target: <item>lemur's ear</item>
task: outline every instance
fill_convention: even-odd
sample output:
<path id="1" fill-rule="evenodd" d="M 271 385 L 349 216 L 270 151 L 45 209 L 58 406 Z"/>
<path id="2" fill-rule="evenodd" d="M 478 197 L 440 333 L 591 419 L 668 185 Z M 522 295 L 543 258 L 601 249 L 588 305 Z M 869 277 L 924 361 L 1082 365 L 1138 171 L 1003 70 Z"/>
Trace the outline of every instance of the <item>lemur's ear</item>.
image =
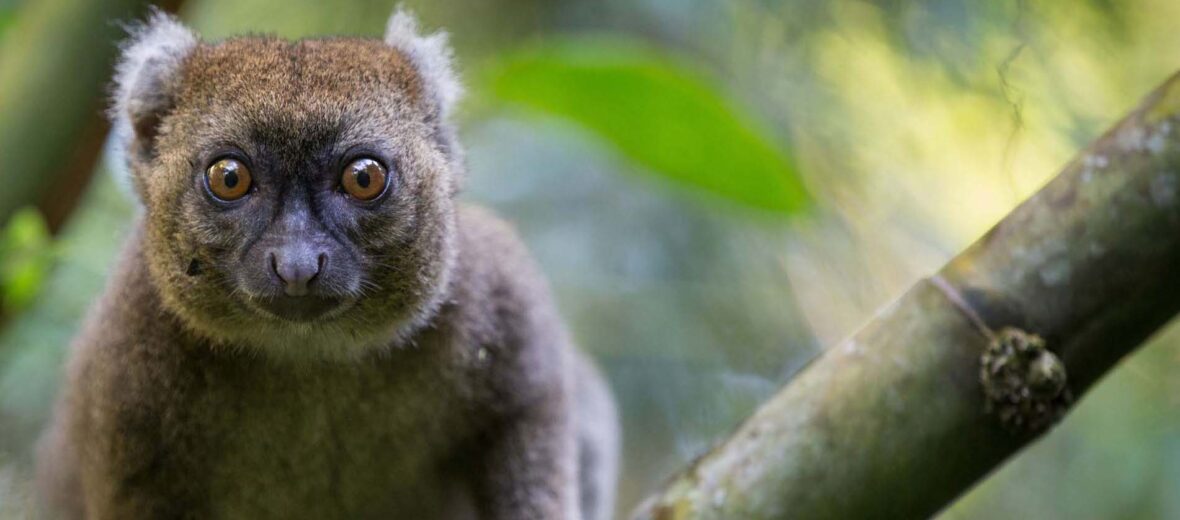
<path id="1" fill-rule="evenodd" d="M 463 89 L 454 69 L 453 60 L 453 52 L 448 41 L 448 35 L 441 31 L 426 35 L 419 34 L 419 24 L 415 17 L 399 6 L 387 23 L 384 41 L 407 56 L 425 83 L 427 91 L 432 94 L 442 119 L 447 120 L 461 96 Z"/>
<path id="2" fill-rule="evenodd" d="M 132 153 L 151 154 L 153 145 L 162 118 L 173 108 L 180 67 L 184 60 L 198 44 L 199 37 L 173 17 L 159 10 L 154 10 L 146 21 L 129 29 L 129 38 L 121 45 L 121 55 L 116 70 L 113 89 L 114 99 L 110 114 L 116 126 L 131 130 Z"/>

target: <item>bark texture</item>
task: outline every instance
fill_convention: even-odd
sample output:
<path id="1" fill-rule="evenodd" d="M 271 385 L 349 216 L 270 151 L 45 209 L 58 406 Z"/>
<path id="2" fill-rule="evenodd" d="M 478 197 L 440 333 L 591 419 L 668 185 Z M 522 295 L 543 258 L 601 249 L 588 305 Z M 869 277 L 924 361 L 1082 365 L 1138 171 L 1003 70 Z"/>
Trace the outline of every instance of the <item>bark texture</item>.
<path id="1" fill-rule="evenodd" d="M 854 336 L 827 350 L 740 426 L 730 438 L 702 457 L 638 510 L 636 519 L 918 518 L 932 515 L 1044 430 L 1003 424 L 994 406 L 989 405 L 981 381 L 981 358 L 1000 330 L 1018 330 L 1043 338 L 1045 347 L 1064 365 L 1065 389 L 1055 402 L 1062 406 L 1083 392 L 1180 309 L 1180 117 L 1180 79 L 1173 77 L 1148 97 L 1140 107 L 1072 161 L 1065 170 L 934 275 L 922 281 L 880 312 Z"/>

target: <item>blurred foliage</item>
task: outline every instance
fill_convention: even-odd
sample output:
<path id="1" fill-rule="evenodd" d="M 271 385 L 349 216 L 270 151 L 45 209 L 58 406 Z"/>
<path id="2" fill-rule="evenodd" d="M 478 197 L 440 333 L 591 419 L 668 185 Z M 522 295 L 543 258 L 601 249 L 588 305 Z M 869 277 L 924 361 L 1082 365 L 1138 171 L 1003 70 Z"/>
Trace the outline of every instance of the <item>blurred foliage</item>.
<path id="1" fill-rule="evenodd" d="M 261 0 L 249 1 L 227 0 L 188 0 L 184 8 L 183 17 L 207 39 L 216 40 L 242 34 L 271 34 L 288 38 L 332 35 L 379 36 L 395 2 L 391 0 L 356 0 L 325 2 L 321 0 Z M 547 0 L 517 0 L 478 2 L 423 0 L 406 0 L 397 3 L 416 12 L 426 30 L 445 29 L 461 55 L 468 60 L 499 51 L 525 34 L 536 29 L 543 19 L 561 7 L 561 3 Z"/>
<path id="2" fill-rule="evenodd" d="M 14 10 L 0 8 L 0 38 L 3 38 L 8 29 L 16 20 L 16 14 Z"/>
<path id="3" fill-rule="evenodd" d="M 573 120 L 601 136 L 638 163 L 673 180 L 704 189 L 737 202 L 761 209 L 790 213 L 800 210 L 808 198 L 791 160 L 772 141 L 710 86 L 660 53 L 631 42 L 599 39 L 542 43 L 508 56 L 490 78 L 490 90 L 502 99 Z"/>
<path id="4" fill-rule="evenodd" d="M 2 40 L 8 30 L 17 20 L 18 11 L 25 0 L 0 0 L 0 40 Z"/>
<path id="5" fill-rule="evenodd" d="M 0 220 L 5 220 L 19 208 L 30 203 L 39 203 L 53 226 L 59 214 L 51 209 L 57 201 L 72 199 L 70 190 L 59 189 L 49 198 L 49 187 L 66 176 L 74 180 L 87 178 L 76 173 L 89 171 L 101 143 L 102 131 L 101 109 L 106 96 L 104 91 L 118 49 L 117 41 L 125 32 L 116 22 L 146 13 L 147 0 L 38 0 L 20 5 L 12 24 L 5 33 L 0 48 L 0 137 L 0 171 L 5 174 L 4 189 L 0 191 Z"/>
<path id="6" fill-rule="evenodd" d="M 0 310 L 7 312 L 19 311 L 32 301 L 39 291 L 53 261 L 52 241 L 46 224 L 42 216 L 35 208 L 27 207 L 14 214 L 0 232 Z"/>
<path id="7" fill-rule="evenodd" d="M 75 214 L 55 240 L 56 262 L 40 293 L 23 312 L 0 332 L 0 518 L 26 518 L 29 500 L 27 472 L 31 459 L 33 441 L 49 413 L 56 391 L 67 347 L 85 311 L 103 287 L 106 275 L 132 218 L 133 208 L 125 191 L 119 189 L 108 171 L 101 167 Z"/>

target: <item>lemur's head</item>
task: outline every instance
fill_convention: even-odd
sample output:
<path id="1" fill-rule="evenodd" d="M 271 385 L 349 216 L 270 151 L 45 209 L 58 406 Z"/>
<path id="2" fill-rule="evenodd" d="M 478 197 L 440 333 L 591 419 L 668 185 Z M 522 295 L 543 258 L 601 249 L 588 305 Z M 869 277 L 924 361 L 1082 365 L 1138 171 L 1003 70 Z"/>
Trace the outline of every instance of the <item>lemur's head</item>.
<path id="1" fill-rule="evenodd" d="M 175 20 L 159 12 L 131 35 L 116 73 L 113 117 L 123 134 L 134 185 L 146 209 L 144 249 L 151 276 L 166 305 L 193 330 L 215 341 L 293 356 L 356 354 L 411 330 L 432 316 L 444 295 L 455 254 L 453 197 L 461 174 L 461 154 L 448 118 L 461 92 L 451 65 L 451 53 L 444 34 L 420 35 L 413 17 L 399 11 L 390 19 L 384 40 L 334 38 L 293 41 L 252 37 L 207 44 Z"/>

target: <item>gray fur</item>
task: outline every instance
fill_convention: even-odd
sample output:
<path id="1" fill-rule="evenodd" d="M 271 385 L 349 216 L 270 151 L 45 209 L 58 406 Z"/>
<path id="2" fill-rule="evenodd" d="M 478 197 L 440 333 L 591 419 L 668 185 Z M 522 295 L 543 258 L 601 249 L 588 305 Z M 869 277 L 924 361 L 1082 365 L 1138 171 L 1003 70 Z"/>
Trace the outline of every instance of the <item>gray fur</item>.
<path id="1" fill-rule="evenodd" d="M 345 39 L 286 41 L 269 38 L 236 39 L 206 45 L 169 17 L 157 15 L 135 33 L 118 68 L 114 117 L 134 130 L 125 136 L 133 179 L 145 210 L 104 293 L 72 346 L 67 384 L 39 451 L 39 486 L 49 510 L 60 518 L 447 518 L 604 520 L 612 514 L 618 440 L 617 420 L 609 391 L 595 369 L 573 346 L 542 278 L 509 227 L 484 209 L 456 205 L 453 186 L 461 173 L 460 153 L 444 114 L 458 96 L 444 39 L 416 36 L 415 24 L 399 12 L 386 42 Z M 248 211 L 261 213 L 270 199 L 297 205 L 316 150 L 334 151 L 365 142 L 389 152 L 396 167 L 397 189 L 373 210 L 339 210 L 356 218 L 333 228 L 363 274 L 361 286 L 340 288 L 353 300 L 351 306 L 308 323 L 286 321 L 252 310 L 240 281 L 252 234 L 266 232 L 269 220 L 213 209 L 196 182 L 210 148 L 221 142 L 233 142 L 247 153 L 276 153 L 275 166 L 256 172 L 262 184 Z"/>
<path id="2" fill-rule="evenodd" d="M 158 122 L 155 118 L 172 104 L 171 96 L 181 63 L 198 43 L 198 36 L 174 19 L 161 11 L 153 10 L 148 22 L 130 29 L 131 37 L 122 45 L 122 58 L 116 67 L 114 101 L 111 112 L 121 132 L 132 131 L 138 134 L 141 139 L 149 141 L 153 138 Z"/>
<path id="3" fill-rule="evenodd" d="M 426 84 L 427 91 L 431 92 L 439 107 L 443 119 L 449 118 L 463 93 L 463 88 L 454 67 L 453 52 L 450 47 L 447 33 L 439 31 L 425 36 L 421 34 L 418 22 L 414 16 L 399 8 L 387 22 L 384 39 L 386 43 L 407 55 L 413 63 Z"/>

